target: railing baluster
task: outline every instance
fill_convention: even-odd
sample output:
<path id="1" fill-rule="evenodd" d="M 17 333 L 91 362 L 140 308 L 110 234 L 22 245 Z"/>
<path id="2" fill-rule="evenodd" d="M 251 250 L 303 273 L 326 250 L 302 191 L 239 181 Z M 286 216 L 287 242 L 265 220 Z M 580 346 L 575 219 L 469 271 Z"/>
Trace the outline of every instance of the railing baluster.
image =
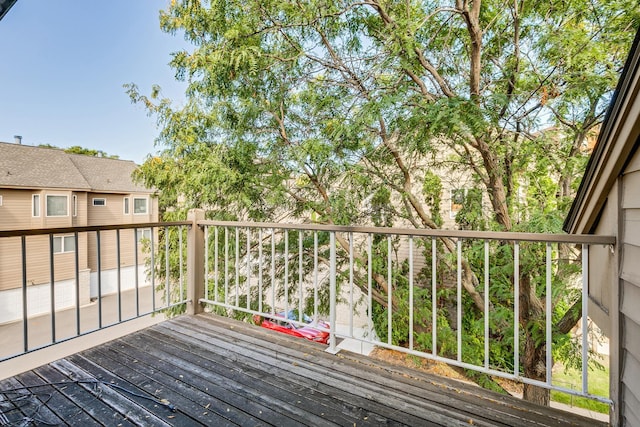
<path id="1" fill-rule="evenodd" d="M 49 234 L 49 252 L 50 274 L 50 294 L 51 316 L 51 342 L 54 343 L 56 342 L 56 312 L 55 289 L 55 284 L 54 261 L 54 243 L 53 234 Z"/>
<path id="2" fill-rule="evenodd" d="M 432 352 L 433 356 L 437 356 L 437 288 L 437 242 L 434 236 L 431 240 L 432 244 L 432 302 Z"/>
<path id="3" fill-rule="evenodd" d="M 582 329 L 582 392 L 586 394 L 588 391 L 588 338 L 588 302 L 589 298 L 588 294 L 589 286 L 589 276 L 588 272 L 589 260 L 589 246 L 583 243 L 582 248 Z"/>
<path id="4" fill-rule="evenodd" d="M 116 252 L 117 274 L 117 294 L 118 316 L 118 323 L 122 322 L 122 292 L 121 269 L 121 259 L 120 236 L 120 229 L 116 229 Z"/>
<path id="5" fill-rule="evenodd" d="M 22 234 L 21 239 L 21 246 L 22 268 L 22 304 L 23 326 L 23 339 L 24 351 L 25 353 L 29 351 L 28 338 L 28 303 L 27 280 L 27 269 L 26 246 L 26 236 Z"/>
<path id="6" fill-rule="evenodd" d="M 519 255 L 520 249 L 519 242 L 515 240 L 514 245 L 514 375 L 519 378 L 519 371 L 520 373 L 519 364 L 519 305 L 520 287 Z"/>
<path id="7" fill-rule="evenodd" d="M 224 303 L 227 304 L 229 303 L 229 270 L 228 272 L 229 264 L 229 234 L 228 227 L 224 227 L 224 242 L 225 248 L 224 253 L 225 257 L 224 264 L 225 291 L 224 298 Z"/>
<path id="8" fill-rule="evenodd" d="M 151 275 L 152 301 L 152 312 L 156 313 L 156 294 L 155 271 L 155 249 L 154 242 L 153 229 L 152 228 L 150 239 L 150 253 Z M 144 237 L 144 230 L 143 235 Z"/>
<path id="9" fill-rule="evenodd" d="M 169 228 L 165 226 L 165 282 L 165 286 L 167 305 L 169 304 L 169 298 L 170 276 L 170 241 Z"/>
<path id="10" fill-rule="evenodd" d="M 275 286 L 276 288 L 275 279 L 275 229 L 271 227 L 271 315 L 273 316 L 275 313 Z"/>
<path id="11" fill-rule="evenodd" d="M 353 251 L 354 253 L 353 244 L 353 233 L 349 233 L 349 336 L 353 338 L 353 319 L 354 315 L 353 311 L 354 307 L 353 295 L 354 277 L 354 260 Z"/>
<path id="12" fill-rule="evenodd" d="M 367 280 L 368 292 L 367 296 L 368 312 L 368 326 L 370 329 L 369 333 L 374 330 L 372 314 L 373 307 L 372 292 L 372 234 L 368 232 L 368 247 L 367 254 L 368 252 L 367 269 Z"/>
<path id="13" fill-rule="evenodd" d="M 387 237 L 387 286 L 388 289 L 387 294 L 387 342 L 390 346 L 392 343 L 392 290 L 392 246 L 391 237 L 389 234 Z"/>
<path id="14" fill-rule="evenodd" d="M 100 230 L 97 230 L 96 233 L 97 257 L 97 271 L 98 299 L 98 329 L 102 329 L 102 284 L 101 275 L 102 271 L 101 264 L 101 235 Z"/>
<path id="15" fill-rule="evenodd" d="M 546 381 L 550 386 L 552 383 L 552 370 L 553 366 L 552 357 L 552 283 L 552 248 L 550 243 L 546 243 L 546 277 L 545 288 L 546 296 L 545 294 L 546 316 L 545 320 L 546 338 Z"/>
<path id="16" fill-rule="evenodd" d="M 288 231 L 286 228 L 284 231 L 284 317 L 286 318 L 288 317 L 289 305 L 288 306 L 289 300 L 288 282 L 289 270 L 289 246 L 288 242 L 289 238 Z"/>
<path id="17" fill-rule="evenodd" d="M 484 363 L 485 369 L 489 368 L 490 353 L 489 336 L 489 268 L 490 270 L 489 261 L 489 243 L 486 239 L 484 242 L 484 341 L 485 339 L 484 346 Z"/>
<path id="18" fill-rule="evenodd" d="M 319 306 L 318 297 L 318 239 L 318 235 L 317 231 L 314 231 L 314 279 L 313 277 L 314 285 L 314 319 L 317 320 L 319 315 L 318 310 L 318 304 Z"/>
<path id="19" fill-rule="evenodd" d="M 240 231 L 238 226 L 235 226 L 235 261 L 234 265 L 235 269 L 235 307 L 239 307 L 239 277 L 240 263 L 239 259 L 240 253 L 239 255 L 240 249 L 240 235 L 239 231 Z"/>
<path id="20" fill-rule="evenodd" d="M 457 300 L 457 359 L 459 362 L 462 361 L 462 239 L 458 239 L 457 242 Z"/>
<path id="21" fill-rule="evenodd" d="M 414 345 L 413 329 L 414 327 L 414 292 L 413 273 L 414 275 L 413 266 L 413 236 L 409 236 L 409 349 L 413 351 Z"/>
<path id="22" fill-rule="evenodd" d="M 79 241 L 78 232 L 74 232 L 74 241 L 76 250 L 74 254 L 75 272 L 75 288 L 76 318 L 76 335 L 80 335 L 81 331 L 81 327 L 80 298 L 80 288 L 79 265 Z"/>
<path id="23" fill-rule="evenodd" d="M 258 292 L 258 311 L 263 313 L 263 229 L 259 227 L 258 232 Z"/>
<path id="24" fill-rule="evenodd" d="M 178 225 L 179 235 L 179 266 L 179 287 L 180 297 L 179 301 L 183 299 L 184 291 L 184 277 L 183 273 L 184 269 L 183 254 L 183 240 L 184 228 L 181 224 L 179 227 Z M 207 280 L 206 275 L 204 280 Z M 169 294 L 169 300 L 171 299 Z M 205 290 L 206 293 L 206 287 Z"/>
<path id="25" fill-rule="evenodd" d="M 336 276 L 337 272 L 336 263 L 336 251 L 335 232 L 330 232 L 330 273 L 329 277 L 330 287 L 330 325 L 329 352 L 335 353 L 337 352 L 336 345 L 336 307 L 337 301 Z"/>
<path id="26" fill-rule="evenodd" d="M 134 244 L 134 262 L 135 266 L 134 270 L 135 276 L 135 293 L 136 313 L 136 317 L 140 317 L 140 309 L 139 286 L 139 268 L 138 249 L 138 245 L 137 228 L 133 228 Z"/>
<path id="27" fill-rule="evenodd" d="M 204 276 L 205 284 L 204 289 L 205 287 L 205 299 L 211 300 L 210 292 L 209 287 L 209 226 L 204 226 L 204 240 L 205 246 L 204 250 L 205 250 L 204 264 L 205 272 Z M 168 252 L 167 255 L 168 257 Z"/>
<path id="28" fill-rule="evenodd" d="M 214 226 L 214 245 L 215 243 L 214 252 L 214 301 L 218 303 L 219 287 L 219 230 L 218 226 Z"/>
<path id="29" fill-rule="evenodd" d="M 297 320 L 303 321 L 303 300 L 304 296 L 303 292 L 304 288 L 303 279 L 304 275 L 303 268 L 303 231 L 299 229 L 298 238 L 298 243 L 299 263 L 298 267 L 299 271 L 298 281 L 299 295 L 299 305 L 298 303 L 299 319 Z"/>
<path id="30" fill-rule="evenodd" d="M 246 295 L 247 299 L 246 304 L 246 308 L 250 310 L 250 302 L 251 280 L 251 258 L 250 260 L 251 252 L 251 234 L 250 236 L 251 229 L 247 226 L 246 241 L 246 271 L 247 269 L 246 276 Z"/>

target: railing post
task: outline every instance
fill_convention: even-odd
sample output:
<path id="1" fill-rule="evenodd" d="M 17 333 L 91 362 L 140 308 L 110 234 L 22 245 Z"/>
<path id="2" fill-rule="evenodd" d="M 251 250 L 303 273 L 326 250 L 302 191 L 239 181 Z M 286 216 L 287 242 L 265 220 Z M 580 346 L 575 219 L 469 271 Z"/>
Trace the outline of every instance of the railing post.
<path id="1" fill-rule="evenodd" d="M 329 276 L 330 288 L 330 330 L 329 347 L 326 351 L 335 355 L 339 350 L 336 346 L 336 305 L 337 295 L 336 276 L 337 272 L 336 265 L 336 246 L 335 231 L 330 231 L 330 272 Z"/>
<path id="2" fill-rule="evenodd" d="M 205 219 L 204 210 L 200 209 L 193 209 L 188 212 L 187 220 L 192 222 L 189 226 L 187 244 L 187 314 L 197 314 L 203 312 L 203 305 L 198 301 L 205 296 L 204 257 L 204 230 L 198 226 L 197 221 Z"/>

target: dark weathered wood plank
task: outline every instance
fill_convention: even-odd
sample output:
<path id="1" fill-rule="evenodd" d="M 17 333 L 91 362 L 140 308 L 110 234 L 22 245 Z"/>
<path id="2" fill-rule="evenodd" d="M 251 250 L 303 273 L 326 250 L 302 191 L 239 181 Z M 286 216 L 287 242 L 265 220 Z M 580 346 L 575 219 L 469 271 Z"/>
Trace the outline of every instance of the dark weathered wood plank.
<path id="1" fill-rule="evenodd" d="M 317 388 L 291 377 L 287 376 L 285 370 L 271 371 L 265 369 L 268 365 L 245 364 L 241 355 L 223 355 L 218 352 L 221 348 L 215 346 L 215 352 L 195 344 L 184 345 L 175 340 L 176 336 L 161 334 L 157 331 L 148 330 L 144 333 L 154 338 L 156 342 L 165 344 L 159 344 L 163 350 L 177 358 L 181 357 L 199 365 L 206 369 L 237 383 L 244 387 L 250 387 L 269 401 L 269 405 L 273 405 L 275 400 L 296 406 L 309 413 L 305 418 L 310 418 L 314 415 L 339 425 L 350 425 L 361 422 L 366 425 L 374 422 L 375 414 L 358 412 L 354 414 L 351 405 L 347 405 L 332 397 L 317 392 Z M 377 416 L 377 424 L 388 421 Z"/>
<path id="2" fill-rule="evenodd" d="M 164 391 L 160 390 L 161 395 L 156 395 L 138 386 L 143 387 L 147 384 L 138 381 L 137 385 L 124 379 L 110 371 L 114 364 L 108 364 L 100 366 L 82 355 L 75 355 L 66 359 L 92 376 L 106 383 L 117 385 L 122 388 L 113 389 L 113 391 L 126 397 L 154 415 L 169 424 L 188 425 L 204 425 L 189 416 L 184 411 L 173 410 L 164 405 L 161 405 L 147 398 L 139 397 L 144 396 L 150 397 L 159 401 L 163 399 L 172 404 L 176 404 L 172 398 L 175 395 L 170 391 Z M 155 421 L 145 417 L 145 419 L 151 422 Z M 141 395 L 137 396 L 131 393 Z"/>
<path id="3" fill-rule="evenodd" d="M 513 419 L 506 423 L 495 419 L 489 422 L 484 415 L 487 409 L 481 405 L 462 402 L 457 399 L 458 390 L 448 390 L 439 386 L 428 392 L 422 387 L 430 384 L 396 386 L 390 381 L 385 381 L 381 387 L 380 381 L 385 380 L 376 372 L 362 371 L 362 366 L 352 365 L 342 355 L 332 356 L 323 351 L 323 347 L 309 346 L 314 344 L 302 341 L 298 344 L 292 345 L 289 337 L 279 334 L 269 338 L 288 341 L 288 345 L 274 344 L 262 339 L 255 339 L 248 335 L 245 340 L 238 340 L 237 345 L 243 347 L 238 353 L 265 361 L 263 354 L 271 347 L 277 345 L 272 350 L 276 351 L 280 359 L 291 360 L 299 358 L 300 364 L 287 368 L 293 372 L 328 384 L 333 387 L 388 406 L 387 413 L 392 414 L 405 412 L 421 418 L 426 422 L 431 422 L 449 424 L 456 421 L 461 424 L 492 425 L 513 425 Z M 174 330 L 179 333 L 191 336 L 199 342 L 205 342 L 220 339 L 229 333 L 229 329 L 207 324 L 209 319 L 193 319 L 195 324 L 177 319 L 163 326 Z M 243 327 L 251 326 L 233 325 L 234 334 L 241 333 Z M 216 347 L 225 346 L 224 341 L 216 342 Z M 250 333 L 260 332 L 257 328 Z"/>
<path id="4" fill-rule="evenodd" d="M 326 384 L 313 378 L 308 379 L 303 375 L 293 373 L 288 370 L 293 365 L 304 367 L 309 361 L 296 360 L 292 359 L 275 363 L 271 360 L 274 356 L 270 356 L 265 353 L 260 353 L 260 360 L 252 359 L 243 348 L 228 349 L 224 344 L 216 340 L 212 340 L 207 342 L 219 357 L 212 361 L 229 370 L 241 370 L 243 375 L 248 377 L 252 384 L 263 382 L 272 387 L 293 389 L 299 397 L 295 397 L 305 408 L 335 422 L 360 425 L 377 425 L 396 422 L 408 425 L 423 425 L 436 424 L 396 409 L 391 409 L 370 399 L 361 397 Z M 169 330 L 163 329 L 146 330 L 146 333 L 175 344 L 174 337 Z M 205 349 L 202 357 L 208 358 L 213 352 Z M 394 411 L 392 419 L 386 418 L 382 414 Z M 190 343 L 192 349 L 199 343 Z M 307 399 L 300 400 L 302 396 L 312 397 Z"/>
<path id="5" fill-rule="evenodd" d="M 332 425 L 322 418 L 316 417 L 296 407 L 292 404 L 275 400 L 258 392 L 252 388 L 239 383 L 233 379 L 215 372 L 202 365 L 202 360 L 189 360 L 166 352 L 167 347 L 156 341 L 147 337 L 143 334 L 136 334 L 126 338 L 127 352 L 135 352 L 137 358 L 143 358 L 146 354 L 162 360 L 161 369 L 170 368 L 184 377 L 188 377 L 191 382 L 211 391 L 228 405 L 232 405 L 239 410 L 245 410 L 255 417 L 260 418 L 275 425 Z"/>
<path id="6" fill-rule="evenodd" d="M 445 406 L 454 408 L 462 414 L 466 414 L 475 421 L 480 417 L 510 425 L 568 425 L 602 426 L 606 424 L 552 408 L 541 407 L 518 399 L 490 392 L 477 387 L 461 383 L 457 381 L 406 370 L 361 356 L 346 352 L 339 358 L 318 358 L 313 363 L 330 371 L 345 368 L 344 373 L 350 377 L 362 379 L 365 383 L 374 382 L 379 384 L 384 388 L 398 389 L 396 382 L 405 383 L 398 388 L 409 395 L 441 401 L 447 396 L 453 399 L 443 401 Z M 158 326 L 172 328 L 177 324 L 193 331 L 201 331 L 221 339 L 231 336 L 229 330 L 237 331 L 242 328 L 244 338 L 240 344 L 251 348 L 276 346 L 283 357 L 292 357 L 300 352 L 307 353 L 319 350 L 316 344 L 303 340 L 294 346 L 285 344 L 291 337 L 261 328 L 255 328 L 245 324 L 211 316 L 201 315 L 194 318 L 177 319 L 173 322 Z M 355 362 L 355 366 L 341 365 L 348 359 Z M 428 396 L 425 396 L 425 390 L 435 391 Z M 398 371 L 400 375 L 386 375 Z"/>
<path id="7" fill-rule="evenodd" d="M 0 425 L 28 425 L 32 424 L 57 425 L 66 425 L 46 404 L 51 397 L 46 391 L 28 388 L 15 377 L 6 380 L 0 386 L 0 394 L 2 394 L 4 402 L 0 407 L 0 412 L 5 418 L 0 419 Z M 9 411 L 6 410 L 5 405 L 8 405 Z"/>
<path id="8" fill-rule="evenodd" d="M 141 425 L 300 426 L 375 426 L 379 425 L 446 426 L 476 425 L 481 426 L 599 426 L 604 424 L 581 417 L 489 392 L 478 387 L 396 366 L 347 352 L 329 355 L 324 346 L 240 322 L 208 315 L 179 317 L 1 382 L 0 389 L 25 385 L 41 386 L 42 395 L 35 402 L 42 407 L 43 422 L 74 425 Z M 169 401 L 179 409 L 174 415 L 158 402 L 131 395 L 124 390 Z M 30 412 L 14 408 L 18 419 L 24 418 Z M 105 382 L 121 386 L 125 390 L 109 387 Z M 77 382 L 87 378 L 93 383 Z"/>
<path id="9" fill-rule="evenodd" d="M 57 384 L 53 386 L 57 391 L 69 399 L 75 402 L 80 409 L 85 412 L 102 425 L 122 426 L 135 426 L 121 414 L 112 410 L 109 406 L 104 403 L 93 393 L 75 383 L 73 379 L 67 377 L 54 368 L 50 365 L 45 365 L 34 370 L 34 372 L 42 378 L 46 382 Z M 70 421 L 74 418 L 65 420 Z M 66 384 L 58 384 L 62 382 Z"/>
<path id="10" fill-rule="evenodd" d="M 87 383 L 86 380 L 92 381 L 99 380 L 66 359 L 63 359 L 50 364 L 69 378 L 79 379 L 79 385 L 83 388 L 97 393 L 101 401 L 108 405 L 113 411 L 121 414 L 126 418 L 138 425 L 150 424 L 155 426 L 166 427 L 170 425 L 165 420 L 158 416 L 153 412 L 147 410 L 129 397 L 129 393 L 123 393 L 107 385 L 100 382 L 96 383 Z"/>
<path id="11" fill-rule="evenodd" d="M 73 362 L 85 366 L 78 358 L 84 358 L 108 370 L 131 384 L 136 384 L 150 394 L 163 393 L 170 402 L 175 405 L 178 411 L 187 415 L 197 422 L 206 425 L 214 425 L 224 427 L 243 425 L 240 421 L 247 421 L 246 417 L 234 422 L 226 418 L 228 414 L 215 412 L 215 406 L 211 406 L 211 397 L 186 383 L 181 379 L 170 377 L 163 372 L 136 359 L 129 356 L 128 354 L 101 347 L 97 347 L 70 358 Z"/>

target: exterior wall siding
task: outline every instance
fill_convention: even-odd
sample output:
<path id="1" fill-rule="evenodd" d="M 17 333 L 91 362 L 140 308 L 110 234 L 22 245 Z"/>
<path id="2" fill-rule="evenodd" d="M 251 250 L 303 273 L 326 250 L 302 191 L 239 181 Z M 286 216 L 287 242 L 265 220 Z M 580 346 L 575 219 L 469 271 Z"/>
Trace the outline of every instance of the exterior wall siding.
<path id="1" fill-rule="evenodd" d="M 621 313 L 622 333 L 621 366 L 622 416 L 626 425 L 640 425 L 640 368 L 640 314 L 638 310 L 638 303 L 640 299 L 640 247 L 640 152 L 636 150 L 629 162 L 621 178 L 622 185 L 620 207 L 621 233 L 618 246 L 621 251 L 620 275 L 622 292 L 621 297 Z"/>

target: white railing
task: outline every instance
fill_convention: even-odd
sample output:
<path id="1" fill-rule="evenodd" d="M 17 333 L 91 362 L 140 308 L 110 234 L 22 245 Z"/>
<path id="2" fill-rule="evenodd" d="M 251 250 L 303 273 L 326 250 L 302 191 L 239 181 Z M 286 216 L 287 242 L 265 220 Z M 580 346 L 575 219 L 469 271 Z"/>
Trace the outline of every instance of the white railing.
<path id="1" fill-rule="evenodd" d="M 589 364 L 589 333 L 582 333 L 579 345 L 581 354 L 582 387 L 575 391 L 553 381 L 553 324 L 554 306 L 564 285 L 567 294 L 564 300 L 582 305 L 581 329 L 588 332 L 588 274 L 589 250 L 590 245 L 612 245 L 612 237 L 359 227 L 347 227 L 298 224 L 244 223 L 212 221 L 198 221 L 204 236 L 205 284 L 200 301 L 220 313 L 238 317 L 256 315 L 274 318 L 293 309 L 317 319 L 322 317 L 330 323 L 329 352 L 337 352 L 337 338 L 355 340 L 407 353 L 490 375 L 610 403 L 609 397 L 592 395 L 588 390 Z M 521 292 L 525 286 L 533 288 L 543 306 L 544 326 L 540 332 L 544 338 L 546 374 L 543 379 L 527 377 L 521 362 L 526 334 L 521 322 Z M 475 312 L 473 319 L 482 321 L 483 335 L 482 357 L 469 357 L 465 313 Z M 492 358 L 492 339 L 512 340 L 512 360 L 505 363 Z M 510 308 L 508 319 L 495 319 L 505 313 L 494 312 L 492 307 L 498 306 Z M 504 295 L 507 279 L 510 287 L 508 295 Z M 532 260 L 533 253 L 540 254 L 541 259 Z M 366 334 L 354 333 L 364 327 Z M 537 264 L 540 270 L 532 270 L 532 264 Z M 472 297 L 468 289 L 476 290 Z"/>
<path id="2" fill-rule="evenodd" d="M 2 270 L 0 281 L 0 332 L 4 338 L 0 351 L 0 362 L 81 336 L 154 313 L 181 306 L 186 303 L 186 238 L 188 222 L 155 223 L 22 230 L 0 231 L 0 263 Z"/>

